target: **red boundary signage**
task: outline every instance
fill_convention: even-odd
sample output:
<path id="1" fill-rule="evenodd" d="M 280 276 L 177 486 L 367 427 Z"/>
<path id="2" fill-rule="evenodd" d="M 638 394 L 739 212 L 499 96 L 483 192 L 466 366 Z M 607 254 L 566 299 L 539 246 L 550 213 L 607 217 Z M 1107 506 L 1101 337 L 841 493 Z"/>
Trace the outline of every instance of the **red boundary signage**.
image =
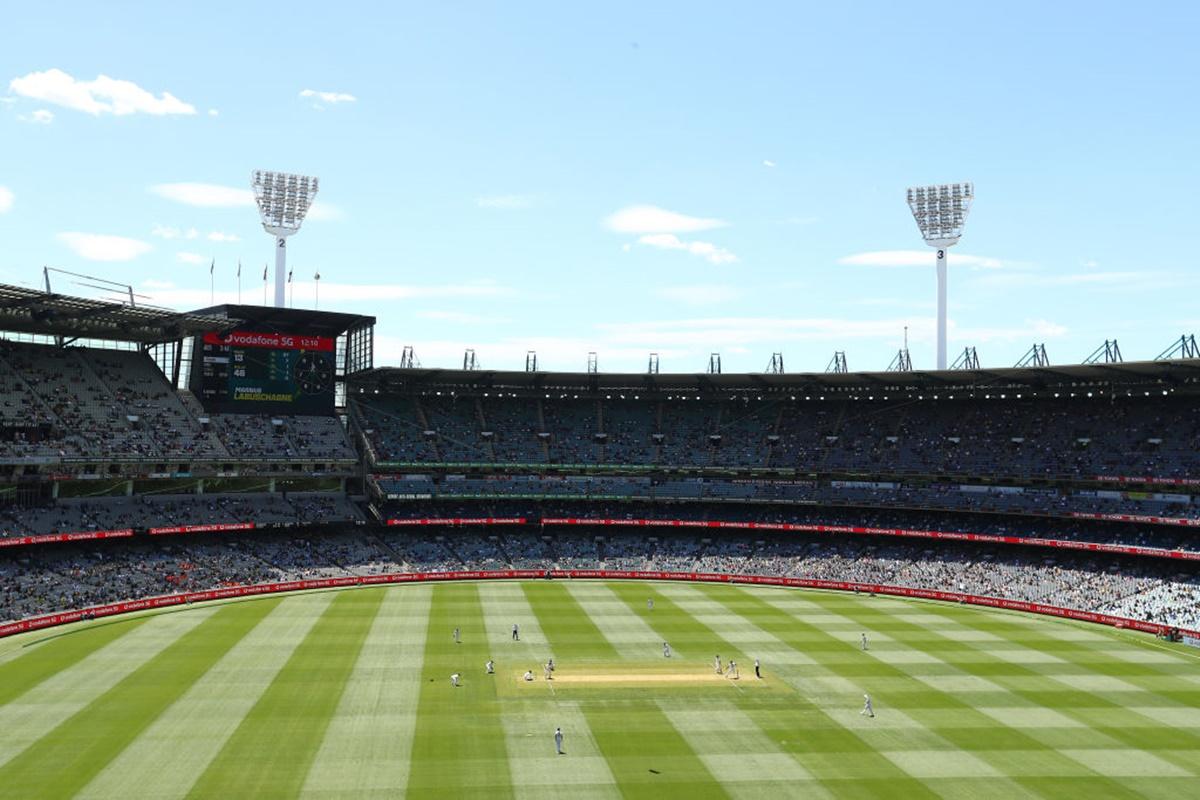
<path id="1" fill-rule="evenodd" d="M 0 637 L 91 619 L 206 601 L 308 590 L 437 581 L 556 578 L 561 579 L 655 580 L 759 585 L 861 592 L 967 604 L 1053 616 L 1158 634 L 1163 634 L 1172 627 L 1110 615 L 1009 599 L 935 590 L 874 584 L 783 577 L 684 572 L 596 570 L 504 570 L 431 573 L 399 573 L 236 586 L 198 592 L 160 596 L 35 617 L 0 625 Z M 1183 636 L 1200 639 L 1200 631 L 1178 629 Z"/>
<path id="2" fill-rule="evenodd" d="M 469 518 L 431 518 L 387 519 L 386 525 L 392 527 L 417 527 L 440 526 L 451 527 L 541 525 L 566 526 L 751 530 L 886 536 L 997 544 L 1033 546 L 1137 556 L 1200 561 L 1200 551 L 1194 551 L 1082 541 L 961 532 L 817 524 L 698 520 L 585 518 L 473 517 Z M 128 529 L 76 532 L 17 537 L 0 537 L 0 548 L 17 546 L 134 537 L 134 530 Z M 151 535 L 165 535 L 246 531 L 279 525 L 261 526 L 253 522 L 239 522 L 157 527 L 146 530 Z M 1110 515 L 1093 515 L 1088 518 L 1110 519 Z M 1124 516 L 1125 521 L 1141 521 L 1132 517 Z M 1163 518 L 1145 518 L 1159 521 Z"/>
<path id="3" fill-rule="evenodd" d="M 1012 545 L 1026 545 L 1117 554 L 1200 561 L 1200 552 L 1093 542 L 959 532 L 817 524 L 696 520 L 585 518 L 540 518 L 540 524 L 551 526 L 580 526 L 699 529 L 725 529 L 889 536 Z M 387 520 L 387 526 L 451 526 L 510 525 L 536 521 L 519 518 L 416 518 Z"/>
<path id="4" fill-rule="evenodd" d="M 89 531 L 47 534 L 18 537 L 0 537 L 0 547 L 7 547 L 36 544 L 69 542 L 99 539 L 122 538 L 131 538 L 134 534 L 133 529 L 126 529 L 99 531 Z"/>

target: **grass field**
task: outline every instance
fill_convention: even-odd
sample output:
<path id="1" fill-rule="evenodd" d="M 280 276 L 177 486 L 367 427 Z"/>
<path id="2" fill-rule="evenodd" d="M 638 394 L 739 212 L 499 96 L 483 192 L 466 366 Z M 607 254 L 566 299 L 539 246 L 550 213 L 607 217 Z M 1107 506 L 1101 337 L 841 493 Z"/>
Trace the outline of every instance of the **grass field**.
<path id="1" fill-rule="evenodd" d="M 363 589 L 265 598 L 92 623 L 0 640 L 0 797 L 228 798 L 232 797 L 645 798 L 869 797 L 1023 798 L 1196 797 L 1200 791 L 1200 666 L 1196 652 L 1125 632 L 1041 618 L 933 603 L 769 588 L 647 583 L 484 582 Z M 715 653 L 741 664 L 741 680 L 717 679 L 711 667 Z M 551 654 L 558 665 L 554 682 L 543 681 L 540 665 Z M 864 691 L 873 695 L 876 718 L 859 716 Z M 563 728 L 565 756 L 554 754 L 554 727 Z M 754 658 L 762 660 L 764 679 L 753 678 Z M 494 677 L 483 672 L 488 657 L 497 662 Z M 521 642 L 511 641 L 512 623 L 521 625 Z M 870 651 L 858 647 L 863 630 L 870 636 Z M 462 673 L 462 687 L 451 687 L 452 672 Z M 532 668 L 536 682 L 520 680 Z"/>

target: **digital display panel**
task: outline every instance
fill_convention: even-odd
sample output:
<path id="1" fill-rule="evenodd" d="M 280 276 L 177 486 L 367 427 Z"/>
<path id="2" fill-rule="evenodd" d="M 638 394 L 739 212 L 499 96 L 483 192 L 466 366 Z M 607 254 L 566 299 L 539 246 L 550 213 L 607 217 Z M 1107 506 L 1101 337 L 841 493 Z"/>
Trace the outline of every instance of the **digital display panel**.
<path id="1" fill-rule="evenodd" d="M 328 415 L 334 412 L 335 355 L 336 339 L 326 337 L 240 331 L 226 333 L 206 333 L 196 339 L 193 350 L 191 390 L 201 401 L 205 409 L 214 413 L 250 413 Z"/>

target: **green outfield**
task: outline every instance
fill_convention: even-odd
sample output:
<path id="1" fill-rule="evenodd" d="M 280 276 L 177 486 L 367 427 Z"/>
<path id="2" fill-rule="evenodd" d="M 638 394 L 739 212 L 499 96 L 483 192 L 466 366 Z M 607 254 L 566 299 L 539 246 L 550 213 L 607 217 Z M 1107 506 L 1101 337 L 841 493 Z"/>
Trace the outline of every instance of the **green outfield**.
<path id="1" fill-rule="evenodd" d="M 1195 797 L 1200 788 L 1200 653 L 1140 635 L 1051 619 L 950 605 L 844 594 L 715 585 L 544 581 L 413 585 L 270 597 L 76 625 L 0 641 L 0 798 L 395 798 L 704 798 L 865 797 L 1024 798 Z M 715 676 L 712 661 L 739 661 L 740 681 Z M 860 715 L 865 691 L 874 698 L 875 718 Z M 544 681 L 541 664 L 553 656 L 556 680 Z M 565 755 L 555 755 L 554 728 L 563 729 Z M 762 660 L 763 679 L 754 678 L 754 658 Z M 859 648 L 860 632 L 869 634 L 870 650 Z"/>

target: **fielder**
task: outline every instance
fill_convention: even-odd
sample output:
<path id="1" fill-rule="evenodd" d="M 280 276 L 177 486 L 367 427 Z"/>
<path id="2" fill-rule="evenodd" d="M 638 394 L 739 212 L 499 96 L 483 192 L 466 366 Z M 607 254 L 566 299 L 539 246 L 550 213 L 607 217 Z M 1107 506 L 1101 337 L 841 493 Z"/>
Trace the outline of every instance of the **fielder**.
<path id="1" fill-rule="evenodd" d="M 669 643 L 663 641 L 663 654 L 665 658 L 671 658 L 671 649 Z"/>
<path id="2" fill-rule="evenodd" d="M 719 675 L 723 673 L 723 670 L 721 660 L 718 653 L 714 658 L 714 669 L 715 673 Z"/>
<path id="3" fill-rule="evenodd" d="M 654 607 L 654 603 L 652 598 L 648 598 L 647 601 L 647 609 L 652 611 Z"/>
<path id="4" fill-rule="evenodd" d="M 869 694 L 864 694 L 864 707 L 860 712 L 860 716 L 867 716 L 872 718 L 875 716 L 873 710 L 872 701 Z"/>
<path id="5" fill-rule="evenodd" d="M 523 677 L 524 681 L 530 682 L 534 680 L 534 676 L 531 670 L 527 670 Z"/>
<path id="6" fill-rule="evenodd" d="M 867 636 L 866 636 L 865 632 L 861 634 L 861 651 L 868 651 L 869 649 Z"/>
<path id="7" fill-rule="evenodd" d="M 456 644 L 461 642 L 460 631 L 460 627 L 455 627 L 453 631 L 453 638 Z"/>
<path id="8" fill-rule="evenodd" d="M 486 663 L 485 667 L 487 675 L 494 674 L 494 661 L 490 659 Z"/>
<path id="9" fill-rule="evenodd" d="M 514 623 L 512 627 L 512 641 L 519 641 L 519 628 L 518 624 Z"/>
<path id="10" fill-rule="evenodd" d="M 756 658 L 754 664 L 754 669 L 756 678 L 761 679 L 760 662 L 758 658 Z"/>
<path id="11" fill-rule="evenodd" d="M 728 668 L 726 674 L 733 679 L 738 680 L 740 679 L 740 676 L 736 662 L 737 661 L 730 660 Z"/>
<path id="12" fill-rule="evenodd" d="M 460 683 L 460 673 L 453 673 L 450 677 L 453 687 L 459 687 Z"/>
<path id="13" fill-rule="evenodd" d="M 562 747 L 563 741 L 563 734 L 560 727 L 556 727 L 554 738 L 557 755 L 565 754 Z"/>

